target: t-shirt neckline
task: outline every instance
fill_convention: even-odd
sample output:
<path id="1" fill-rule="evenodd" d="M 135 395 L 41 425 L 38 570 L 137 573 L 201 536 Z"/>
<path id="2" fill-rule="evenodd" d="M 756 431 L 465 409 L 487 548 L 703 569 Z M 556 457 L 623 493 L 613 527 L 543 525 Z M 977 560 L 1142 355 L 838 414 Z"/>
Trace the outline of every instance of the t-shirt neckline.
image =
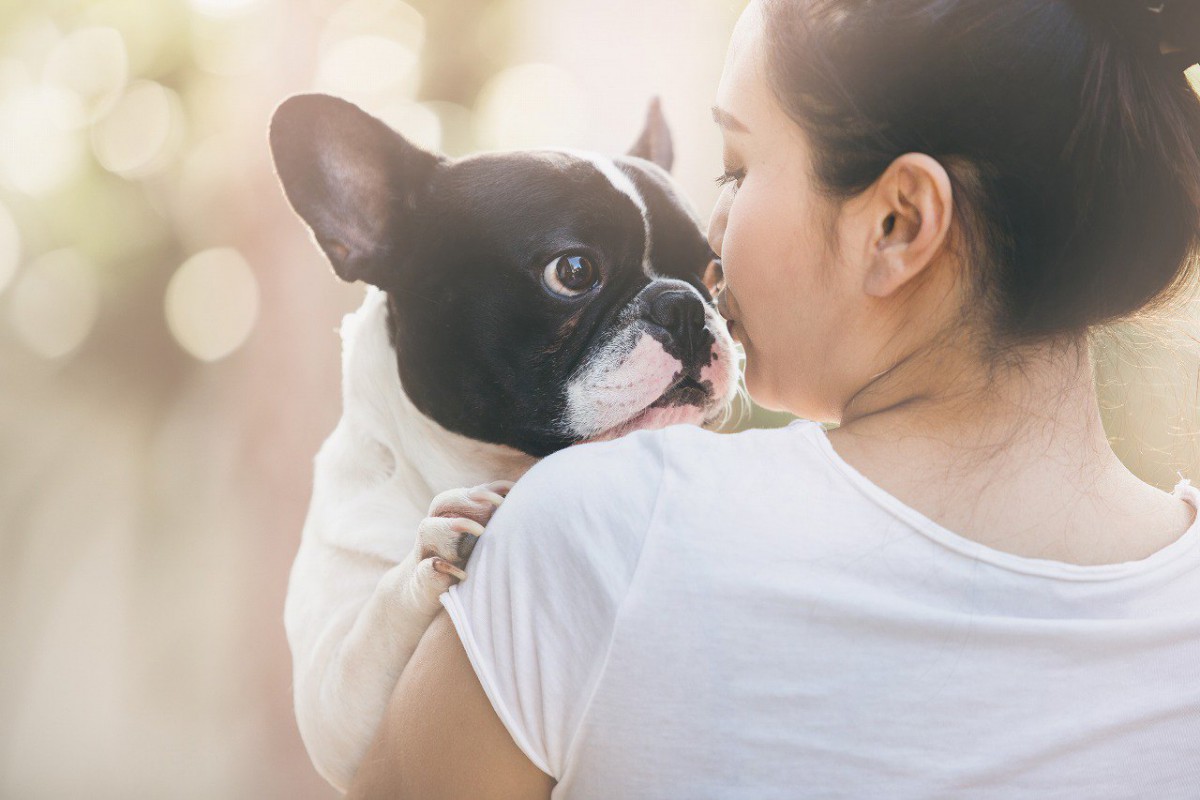
<path id="1" fill-rule="evenodd" d="M 823 426 L 813 421 L 798 419 L 787 425 L 808 434 L 837 469 L 860 490 L 879 505 L 937 543 L 975 559 L 1017 572 L 1069 580 L 1106 580 L 1143 574 L 1167 564 L 1194 550 L 1200 541 L 1200 489 L 1191 485 L 1191 480 L 1181 477 L 1171 493 L 1187 501 L 1198 512 L 1195 521 L 1179 538 L 1144 559 L 1109 564 L 1087 565 L 1022 556 L 1005 552 L 967 538 L 948 529 L 903 502 L 877 485 L 842 458 L 833 446 Z"/>

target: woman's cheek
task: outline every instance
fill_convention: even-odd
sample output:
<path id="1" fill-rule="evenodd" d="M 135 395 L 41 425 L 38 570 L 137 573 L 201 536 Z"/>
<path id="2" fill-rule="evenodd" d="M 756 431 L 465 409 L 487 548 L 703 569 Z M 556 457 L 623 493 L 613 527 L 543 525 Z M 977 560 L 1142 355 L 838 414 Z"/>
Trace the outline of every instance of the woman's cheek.
<path id="1" fill-rule="evenodd" d="M 746 352 L 745 379 L 748 390 L 757 403 L 768 408 L 775 407 L 777 402 L 773 376 L 778 372 L 774 352 L 776 348 L 778 303 L 784 299 L 771 289 L 776 276 L 771 273 L 779 266 L 776 259 L 780 229 L 763 216 L 770 206 L 760 208 L 760 203 L 752 189 L 741 189 L 729 208 L 724 231 L 722 257 L 727 288 L 732 298 L 731 308 L 736 314 L 736 337 Z"/>
<path id="2" fill-rule="evenodd" d="M 727 228 L 729 212 L 733 194 L 732 188 L 727 186 L 721 192 L 711 214 L 708 227 L 708 238 L 711 249 L 717 254 L 724 258 L 723 252 L 725 233 Z"/>
<path id="3" fill-rule="evenodd" d="M 724 259 L 726 279 L 738 306 L 747 335 L 760 347 L 766 343 L 757 337 L 769 335 L 776 310 L 772 304 L 781 299 L 773 287 L 777 286 L 780 253 L 778 252 L 781 228 L 772 220 L 770 205 L 762 203 L 759 195 L 751 188 L 740 190 L 730 209 L 724 240 Z"/>

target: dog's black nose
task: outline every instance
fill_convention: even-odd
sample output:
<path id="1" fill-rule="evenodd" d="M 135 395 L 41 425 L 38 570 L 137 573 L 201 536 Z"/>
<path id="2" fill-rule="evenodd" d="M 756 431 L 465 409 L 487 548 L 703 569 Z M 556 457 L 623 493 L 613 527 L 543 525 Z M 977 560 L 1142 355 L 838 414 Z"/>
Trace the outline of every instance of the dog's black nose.
<path id="1" fill-rule="evenodd" d="M 712 343 L 712 337 L 705 327 L 706 322 L 704 301 L 694 289 L 668 285 L 645 298 L 647 318 L 666 331 L 682 351 L 679 355 L 685 365 L 693 364 L 708 352 Z"/>
<path id="2" fill-rule="evenodd" d="M 703 302 L 694 292 L 681 289 L 670 288 L 659 293 L 649 301 L 648 314 L 650 319 L 677 337 L 684 338 L 694 329 L 703 329 L 705 322 Z"/>

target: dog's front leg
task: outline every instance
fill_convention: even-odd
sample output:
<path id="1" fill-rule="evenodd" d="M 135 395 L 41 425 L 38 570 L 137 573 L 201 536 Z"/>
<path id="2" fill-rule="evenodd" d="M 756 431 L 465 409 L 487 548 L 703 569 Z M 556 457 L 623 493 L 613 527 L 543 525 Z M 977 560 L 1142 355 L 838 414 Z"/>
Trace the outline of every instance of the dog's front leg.
<path id="1" fill-rule="evenodd" d="M 455 489 L 439 494 L 432 503 L 427 517 L 418 525 L 416 545 L 406 558 L 382 575 L 338 645 L 318 648 L 329 659 L 325 665 L 312 664 L 307 676 L 316 678 L 315 684 L 297 685 L 297 714 L 311 758 L 323 776 L 343 791 L 349 785 L 377 729 L 396 683 L 428 626 L 441 610 L 439 595 L 455 582 L 467 576 L 463 570 L 476 540 L 512 484 L 503 481 L 471 489 Z M 337 633 L 331 629 L 322 637 L 328 646 Z"/>

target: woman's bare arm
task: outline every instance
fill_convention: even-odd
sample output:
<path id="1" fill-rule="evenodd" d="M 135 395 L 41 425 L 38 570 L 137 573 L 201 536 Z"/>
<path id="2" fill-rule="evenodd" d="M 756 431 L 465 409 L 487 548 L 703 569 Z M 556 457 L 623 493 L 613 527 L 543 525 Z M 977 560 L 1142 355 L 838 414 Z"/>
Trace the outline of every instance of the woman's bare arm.
<path id="1" fill-rule="evenodd" d="M 532 764 L 517 747 L 488 700 L 446 611 L 442 611 L 426 632 L 395 688 L 389 708 L 347 796 L 348 800 L 452 800 L 547 800 L 555 781 Z"/>

